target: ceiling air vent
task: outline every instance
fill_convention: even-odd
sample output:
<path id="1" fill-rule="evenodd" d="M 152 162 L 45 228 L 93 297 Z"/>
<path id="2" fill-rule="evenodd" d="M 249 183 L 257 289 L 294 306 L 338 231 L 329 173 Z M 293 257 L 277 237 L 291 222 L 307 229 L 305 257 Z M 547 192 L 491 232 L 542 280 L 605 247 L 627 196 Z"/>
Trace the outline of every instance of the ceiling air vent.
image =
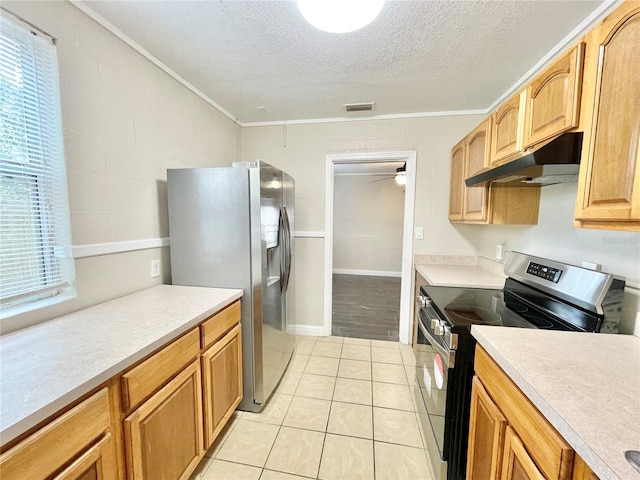
<path id="1" fill-rule="evenodd" d="M 360 112 L 373 111 L 375 102 L 368 102 L 364 103 L 342 104 L 347 112 Z"/>

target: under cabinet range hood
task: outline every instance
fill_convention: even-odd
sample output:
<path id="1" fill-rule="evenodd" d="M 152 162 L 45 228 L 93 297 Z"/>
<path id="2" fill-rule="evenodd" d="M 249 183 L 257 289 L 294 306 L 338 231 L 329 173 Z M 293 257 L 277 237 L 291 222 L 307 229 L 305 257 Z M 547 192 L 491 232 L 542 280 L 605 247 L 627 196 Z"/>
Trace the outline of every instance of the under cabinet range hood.
<path id="1" fill-rule="evenodd" d="M 499 166 L 481 170 L 473 176 L 465 179 L 466 187 L 485 186 L 492 183 L 496 186 L 512 187 L 517 186 L 540 186 L 577 181 L 581 153 L 583 132 L 573 132 L 563 134 L 540 147 L 532 151 L 524 152 L 522 156 Z"/>

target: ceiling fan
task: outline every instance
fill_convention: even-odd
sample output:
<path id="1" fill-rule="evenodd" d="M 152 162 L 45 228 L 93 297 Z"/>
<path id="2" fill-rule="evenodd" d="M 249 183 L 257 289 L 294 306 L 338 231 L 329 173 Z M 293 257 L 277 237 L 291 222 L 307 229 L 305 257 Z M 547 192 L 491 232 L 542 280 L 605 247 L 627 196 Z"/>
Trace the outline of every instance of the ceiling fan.
<path id="1" fill-rule="evenodd" d="M 391 179 L 395 179 L 397 184 L 402 186 L 406 185 L 406 162 L 401 167 L 397 168 L 395 174 L 376 180 L 371 181 L 370 183 L 374 183 L 382 181 Z"/>

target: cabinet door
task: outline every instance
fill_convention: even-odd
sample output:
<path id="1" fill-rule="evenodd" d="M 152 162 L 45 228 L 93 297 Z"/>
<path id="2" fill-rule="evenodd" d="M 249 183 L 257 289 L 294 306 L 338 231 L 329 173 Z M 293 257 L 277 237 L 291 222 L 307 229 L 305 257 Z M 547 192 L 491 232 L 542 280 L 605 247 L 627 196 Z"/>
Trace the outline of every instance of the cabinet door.
<path id="1" fill-rule="evenodd" d="M 467 480 L 499 480 L 505 432 L 508 423 L 502 413 L 493 402 L 478 378 L 474 376 L 472 388 L 470 418 L 469 443 L 467 462 Z"/>
<path id="2" fill-rule="evenodd" d="M 517 153 L 522 151 L 522 120 L 521 115 L 523 111 L 520 104 L 524 102 L 525 92 L 521 92 L 521 94 L 516 95 L 504 103 L 492 116 L 491 152 L 490 163 L 492 166 L 500 164 L 507 158 Z"/>
<path id="3" fill-rule="evenodd" d="M 48 424 L 0 456 L 0 477 L 4 480 L 18 480 L 29 479 L 35 480 L 48 478 L 66 464 L 74 460 L 92 444 L 104 435 L 110 428 L 109 396 L 107 388 L 104 388 Z"/>
<path id="4" fill-rule="evenodd" d="M 585 74 L 583 92 L 583 113 L 592 118 L 592 125 L 586 125 L 575 219 L 586 221 L 580 226 L 634 230 L 640 230 L 640 53 L 638 46 L 640 37 L 640 2 L 630 0 L 622 5 L 586 36 Z M 610 222 L 609 225 L 589 225 L 589 220 Z"/>
<path id="5" fill-rule="evenodd" d="M 116 478 L 116 466 L 114 452 L 114 444 L 111 434 L 107 434 L 104 438 L 82 455 L 61 473 L 52 480 L 110 480 Z"/>
<path id="6" fill-rule="evenodd" d="M 524 147 L 527 148 L 538 143 L 556 136 L 565 131 L 578 126 L 584 49 L 584 43 L 579 44 L 553 64 L 535 79 L 526 89 L 526 94 L 524 132 Z"/>
<path id="7" fill-rule="evenodd" d="M 242 371 L 241 328 L 238 324 L 220 340 L 202 355 L 205 426 L 205 445 L 207 449 L 213 442 L 242 399 Z"/>
<path id="8" fill-rule="evenodd" d="M 149 479 L 147 480 L 164 479 L 171 480 L 188 478 L 203 454 L 202 429 L 203 429 L 202 404 L 199 361 L 194 361 L 172 380 L 124 420 L 128 477 L 134 480 Z"/>
<path id="9" fill-rule="evenodd" d="M 502 470 L 502 480 L 546 480 L 544 476 L 540 472 L 526 450 L 522 442 L 511 427 L 507 427 L 505 438 L 504 452 Z"/>
<path id="10" fill-rule="evenodd" d="M 480 170 L 489 165 L 489 148 L 490 118 L 488 118 L 467 136 L 465 142 L 465 171 L 464 178 L 471 176 Z M 488 209 L 488 191 L 489 187 L 473 187 L 467 188 L 465 184 L 464 188 L 463 217 L 464 221 L 468 221 L 481 223 L 486 222 Z"/>
<path id="11" fill-rule="evenodd" d="M 462 220 L 463 207 L 464 181 L 464 140 L 452 148 L 451 166 L 450 189 L 449 220 L 452 221 L 458 221 Z"/>

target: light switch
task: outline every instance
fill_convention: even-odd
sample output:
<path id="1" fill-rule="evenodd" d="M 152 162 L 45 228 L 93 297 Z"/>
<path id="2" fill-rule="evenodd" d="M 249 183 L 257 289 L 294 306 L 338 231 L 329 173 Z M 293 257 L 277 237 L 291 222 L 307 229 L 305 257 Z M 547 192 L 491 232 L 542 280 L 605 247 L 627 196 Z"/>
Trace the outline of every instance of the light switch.
<path id="1" fill-rule="evenodd" d="M 422 227 L 416 227 L 415 230 L 415 239 L 423 239 L 424 237 L 424 228 Z"/>

